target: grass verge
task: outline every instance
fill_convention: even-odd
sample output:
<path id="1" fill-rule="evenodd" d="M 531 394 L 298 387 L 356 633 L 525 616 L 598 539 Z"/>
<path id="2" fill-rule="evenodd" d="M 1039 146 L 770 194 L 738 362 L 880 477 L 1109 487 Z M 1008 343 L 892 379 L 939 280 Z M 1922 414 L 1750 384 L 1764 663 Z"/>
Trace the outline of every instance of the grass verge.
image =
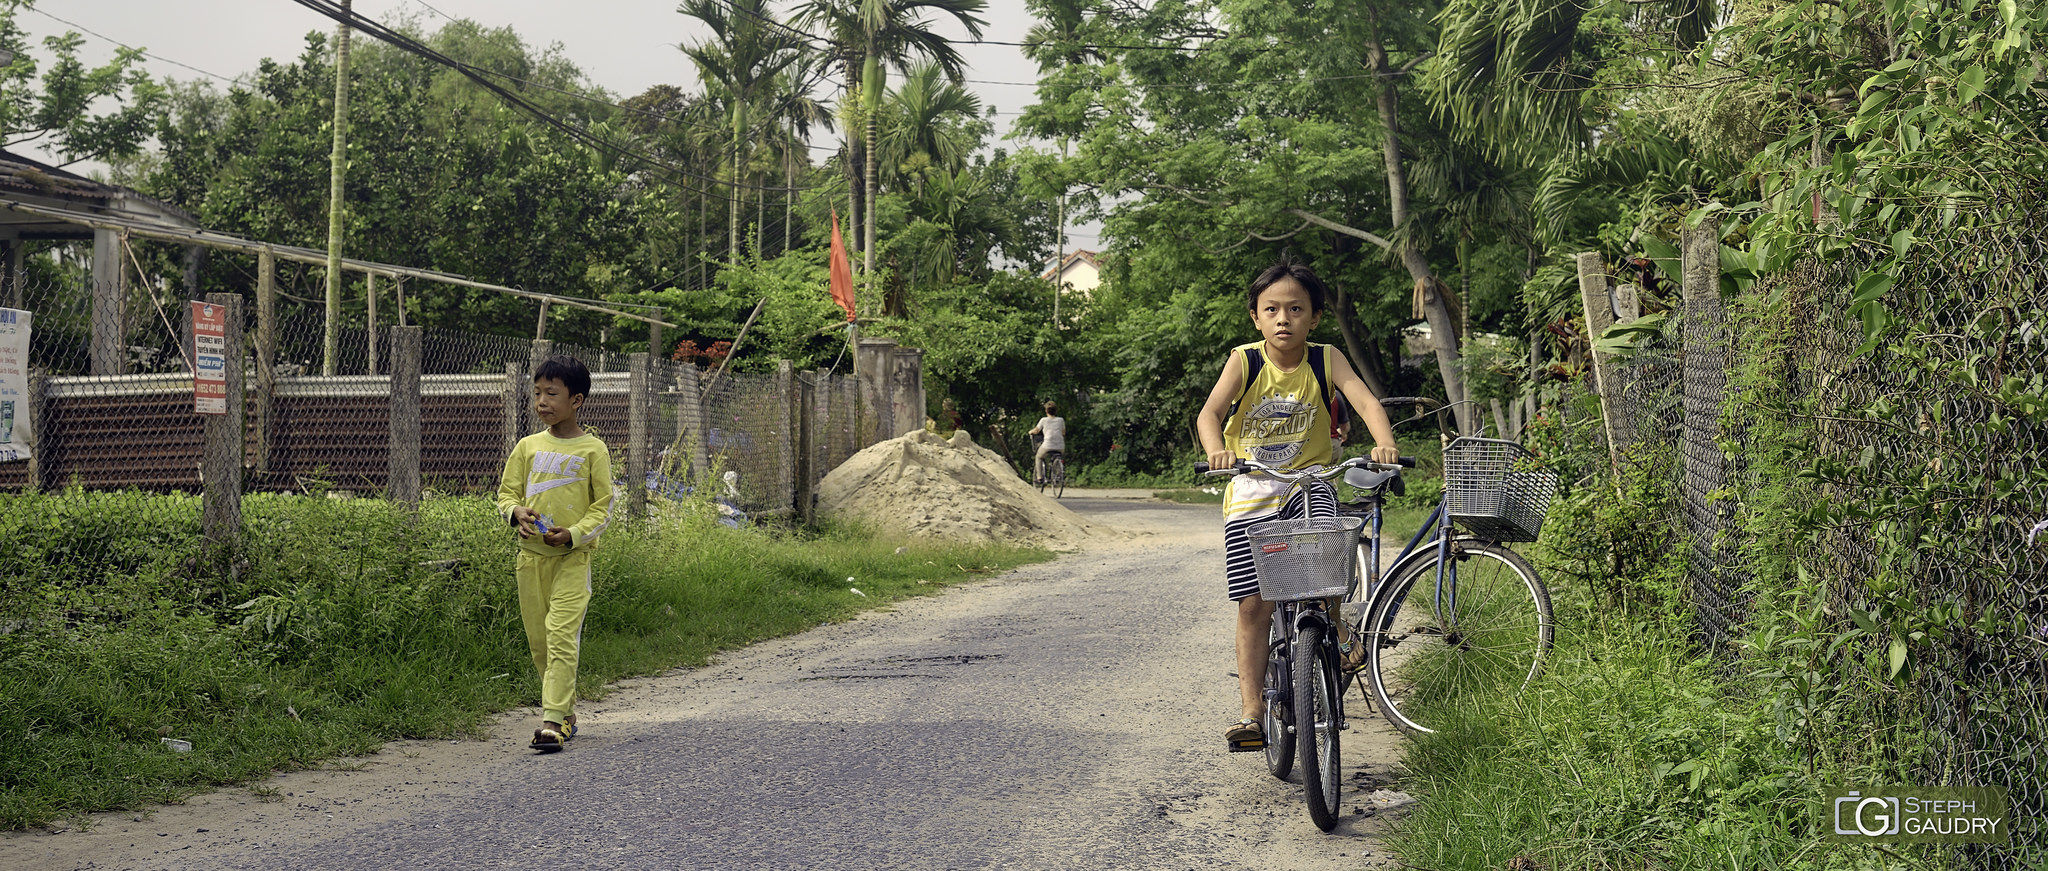
<path id="1" fill-rule="evenodd" d="M 1407 753 L 1408 787 L 1425 798 L 1392 839 L 1391 848 L 1404 865 L 1440 871 L 1518 869 L 1845 869 L 1941 867 L 1934 854 L 1921 847 L 1878 848 L 1822 841 L 1826 794 L 1845 784 L 1887 782 L 1897 767 L 1889 742 L 1914 740 L 1911 725 L 1862 724 L 1873 741 L 1845 751 L 1784 740 L 1766 691 L 1716 671 L 1716 661 L 1693 654 L 1688 639 L 1649 621 L 1593 619 L 1561 633 L 1544 675 L 1520 696 L 1501 695 L 1429 711 L 1444 728 L 1411 743 Z"/>
<path id="2" fill-rule="evenodd" d="M 252 494 L 243 505 L 248 544 L 238 551 L 201 554 L 197 497 L 74 492 L 0 497 L 0 712 L 0 826 L 16 830 L 93 812 L 170 802 L 211 787 L 375 750 L 386 740 L 468 734 L 500 710 L 538 702 L 538 681 L 525 646 L 512 578 L 514 545 L 489 503 L 479 498 L 429 498 L 417 516 L 382 501 Z M 1050 557 L 1046 552 L 1001 546 L 953 546 L 879 539 L 846 527 L 797 532 L 724 527 L 710 513 L 684 504 L 645 524 L 614 525 L 598 552 L 579 676 L 579 692 L 596 699 L 614 679 L 704 663 L 718 651 L 790 633 L 983 574 Z M 191 752 L 171 752 L 164 738 L 190 740 Z"/>

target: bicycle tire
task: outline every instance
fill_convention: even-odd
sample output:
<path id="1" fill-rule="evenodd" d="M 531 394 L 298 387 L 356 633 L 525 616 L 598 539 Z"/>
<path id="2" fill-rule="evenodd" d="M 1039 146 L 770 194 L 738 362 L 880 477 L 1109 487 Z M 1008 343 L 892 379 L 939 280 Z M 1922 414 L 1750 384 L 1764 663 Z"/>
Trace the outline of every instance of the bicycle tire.
<path id="1" fill-rule="evenodd" d="M 1066 481 L 1063 456 L 1052 459 L 1052 469 L 1051 476 L 1053 480 L 1054 498 L 1058 499 L 1063 493 Z"/>
<path id="2" fill-rule="evenodd" d="M 1412 735 L 1437 731 L 1423 722 L 1432 706 L 1447 705 L 1460 696 L 1505 690 L 1517 694 L 1535 678 L 1554 639 L 1554 623 L 1549 595 L 1536 572 L 1522 557 L 1502 546 L 1471 540 L 1454 542 L 1454 576 L 1447 580 L 1456 612 L 1446 621 L 1436 597 L 1438 557 L 1432 556 L 1404 567 L 1398 576 L 1384 581 L 1370 608 L 1367 668 L 1373 699 L 1383 715 L 1403 732 Z"/>
<path id="3" fill-rule="evenodd" d="M 1277 622 L 1269 629 L 1269 651 L 1264 682 L 1266 693 L 1266 711 L 1261 724 L 1266 739 L 1265 754 L 1268 771 L 1276 778 L 1286 780 L 1292 769 L 1295 753 L 1295 735 L 1288 730 L 1291 720 L 1288 709 L 1291 678 L 1288 655 L 1288 640 L 1280 636 L 1280 628 Z"/>
<path id="4" fill-rule="evenodd" d="M 1326 627 L 1312 623 L 1299 628 L 1294 641 L 1293 672 L 1293 708 L 1304 791 L 1310 817 L 1322 831 L 1328 832 L 1335 827 L 1341 788 L 1340 720 L 1333 649 L 1325 639 Z"/>

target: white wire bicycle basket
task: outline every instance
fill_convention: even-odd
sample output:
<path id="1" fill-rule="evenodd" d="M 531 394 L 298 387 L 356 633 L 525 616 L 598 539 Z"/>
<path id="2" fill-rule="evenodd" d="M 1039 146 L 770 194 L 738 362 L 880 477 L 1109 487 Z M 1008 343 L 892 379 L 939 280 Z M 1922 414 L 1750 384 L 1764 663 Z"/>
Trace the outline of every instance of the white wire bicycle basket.
<path id="1" fill-rule="evenodd" d="M 1364 520 L 1358 517 L 1340 516 L 1267 521 L 1247 527 L 1261 597 L 1268 602 L 1293 601 L 1342 595 L 1348 588 L 1355 569 L 1358 539 Z"/>
<path id="2" fill-rule="evenodd" d="M 1536 541 L 1549 505 L 1559 486 L 1556 473 L 1537 467 L 1535 457 L 1516 442 L 1468 437 L 1455 440 L 1444 450 L 1446 507 L 1452 521 L 1483 538 L 1503 542 Z"/>

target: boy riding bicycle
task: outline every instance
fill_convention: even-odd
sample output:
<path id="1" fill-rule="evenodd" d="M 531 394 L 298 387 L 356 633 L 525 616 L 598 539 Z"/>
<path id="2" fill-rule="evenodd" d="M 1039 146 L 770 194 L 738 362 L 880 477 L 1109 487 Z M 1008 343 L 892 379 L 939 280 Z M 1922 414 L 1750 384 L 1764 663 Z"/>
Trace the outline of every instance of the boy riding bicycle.
<path id="1" fill-rule="evenodd" d="M 1318 324 L 1328 295 L 1325 285 L 1307 266 L 1282 260 L 1262 272 L 1248 287 L 1249 312 L 1263 340 L 1234 347 L 1195 424 L 1211 468 L 1229 467 L 1242 455 L 1281 468 L 1298 469 L 1325 465 L 1334 459 L 1331 406 L 1332 396 L 1340 392 L 1374 438 L 1373 461 L 1395 463 L 1400 457 L 1387 413 L 1340 351 L 1307 339 Z M 1226 578 L 1229 598 L 1237 603 L 1236 644 L 1242 718 L 1228 727 L 1225 738 L 1235 744 L 1262 740 L 1263 681 L 1269 650 L 1268 630 L 1274 606 L 1260 598 L 1247 527 L 1270 520 L 1335 514 L 1331 498 L 1257 476 L 1233 476 L 1225 495 Z M 1348 664 L 1355 665 L 1359 651 L 1348 637 L 1341 642 Z"/>

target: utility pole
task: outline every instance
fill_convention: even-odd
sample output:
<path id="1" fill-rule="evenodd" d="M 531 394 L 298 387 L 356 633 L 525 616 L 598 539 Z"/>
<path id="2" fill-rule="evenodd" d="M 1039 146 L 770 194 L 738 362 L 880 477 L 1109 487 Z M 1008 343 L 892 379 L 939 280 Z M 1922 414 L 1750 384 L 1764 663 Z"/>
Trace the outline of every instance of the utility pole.
<path id="1" fill-rule="evenodd" d="M 337 374 L 339 344 L 338 329 L 342 277 L 341 273 L 346 134 L 348 119 L 348 66 L 351 28 L 345 18 L 337 27 L 335 65 L 335 90 L 332 151 L 330 161 L 330 206 L 327 255 L 324 335 L 323 374 L 330 377 Z M 341 0 L 340 5 L 345 17 L 351 14 L 351 0 Z"/>
<path id="2" fill-rule="evenodd" d="M 1057 210 L 1056 243 L 1057 252 L 1053 267 L 1052 281 L 1053 289 L 1053 322 L 1056 329 L 1059 324 L 1059 310 L 1063 287 L 1063 270 L 1066 251 L 1065 239 L 1066 191 L 1063 183 L 1058 200 Z M 1068 144 L 1065 137 L 1060 138 L 1063 168 L 1067 154 Z"/>

